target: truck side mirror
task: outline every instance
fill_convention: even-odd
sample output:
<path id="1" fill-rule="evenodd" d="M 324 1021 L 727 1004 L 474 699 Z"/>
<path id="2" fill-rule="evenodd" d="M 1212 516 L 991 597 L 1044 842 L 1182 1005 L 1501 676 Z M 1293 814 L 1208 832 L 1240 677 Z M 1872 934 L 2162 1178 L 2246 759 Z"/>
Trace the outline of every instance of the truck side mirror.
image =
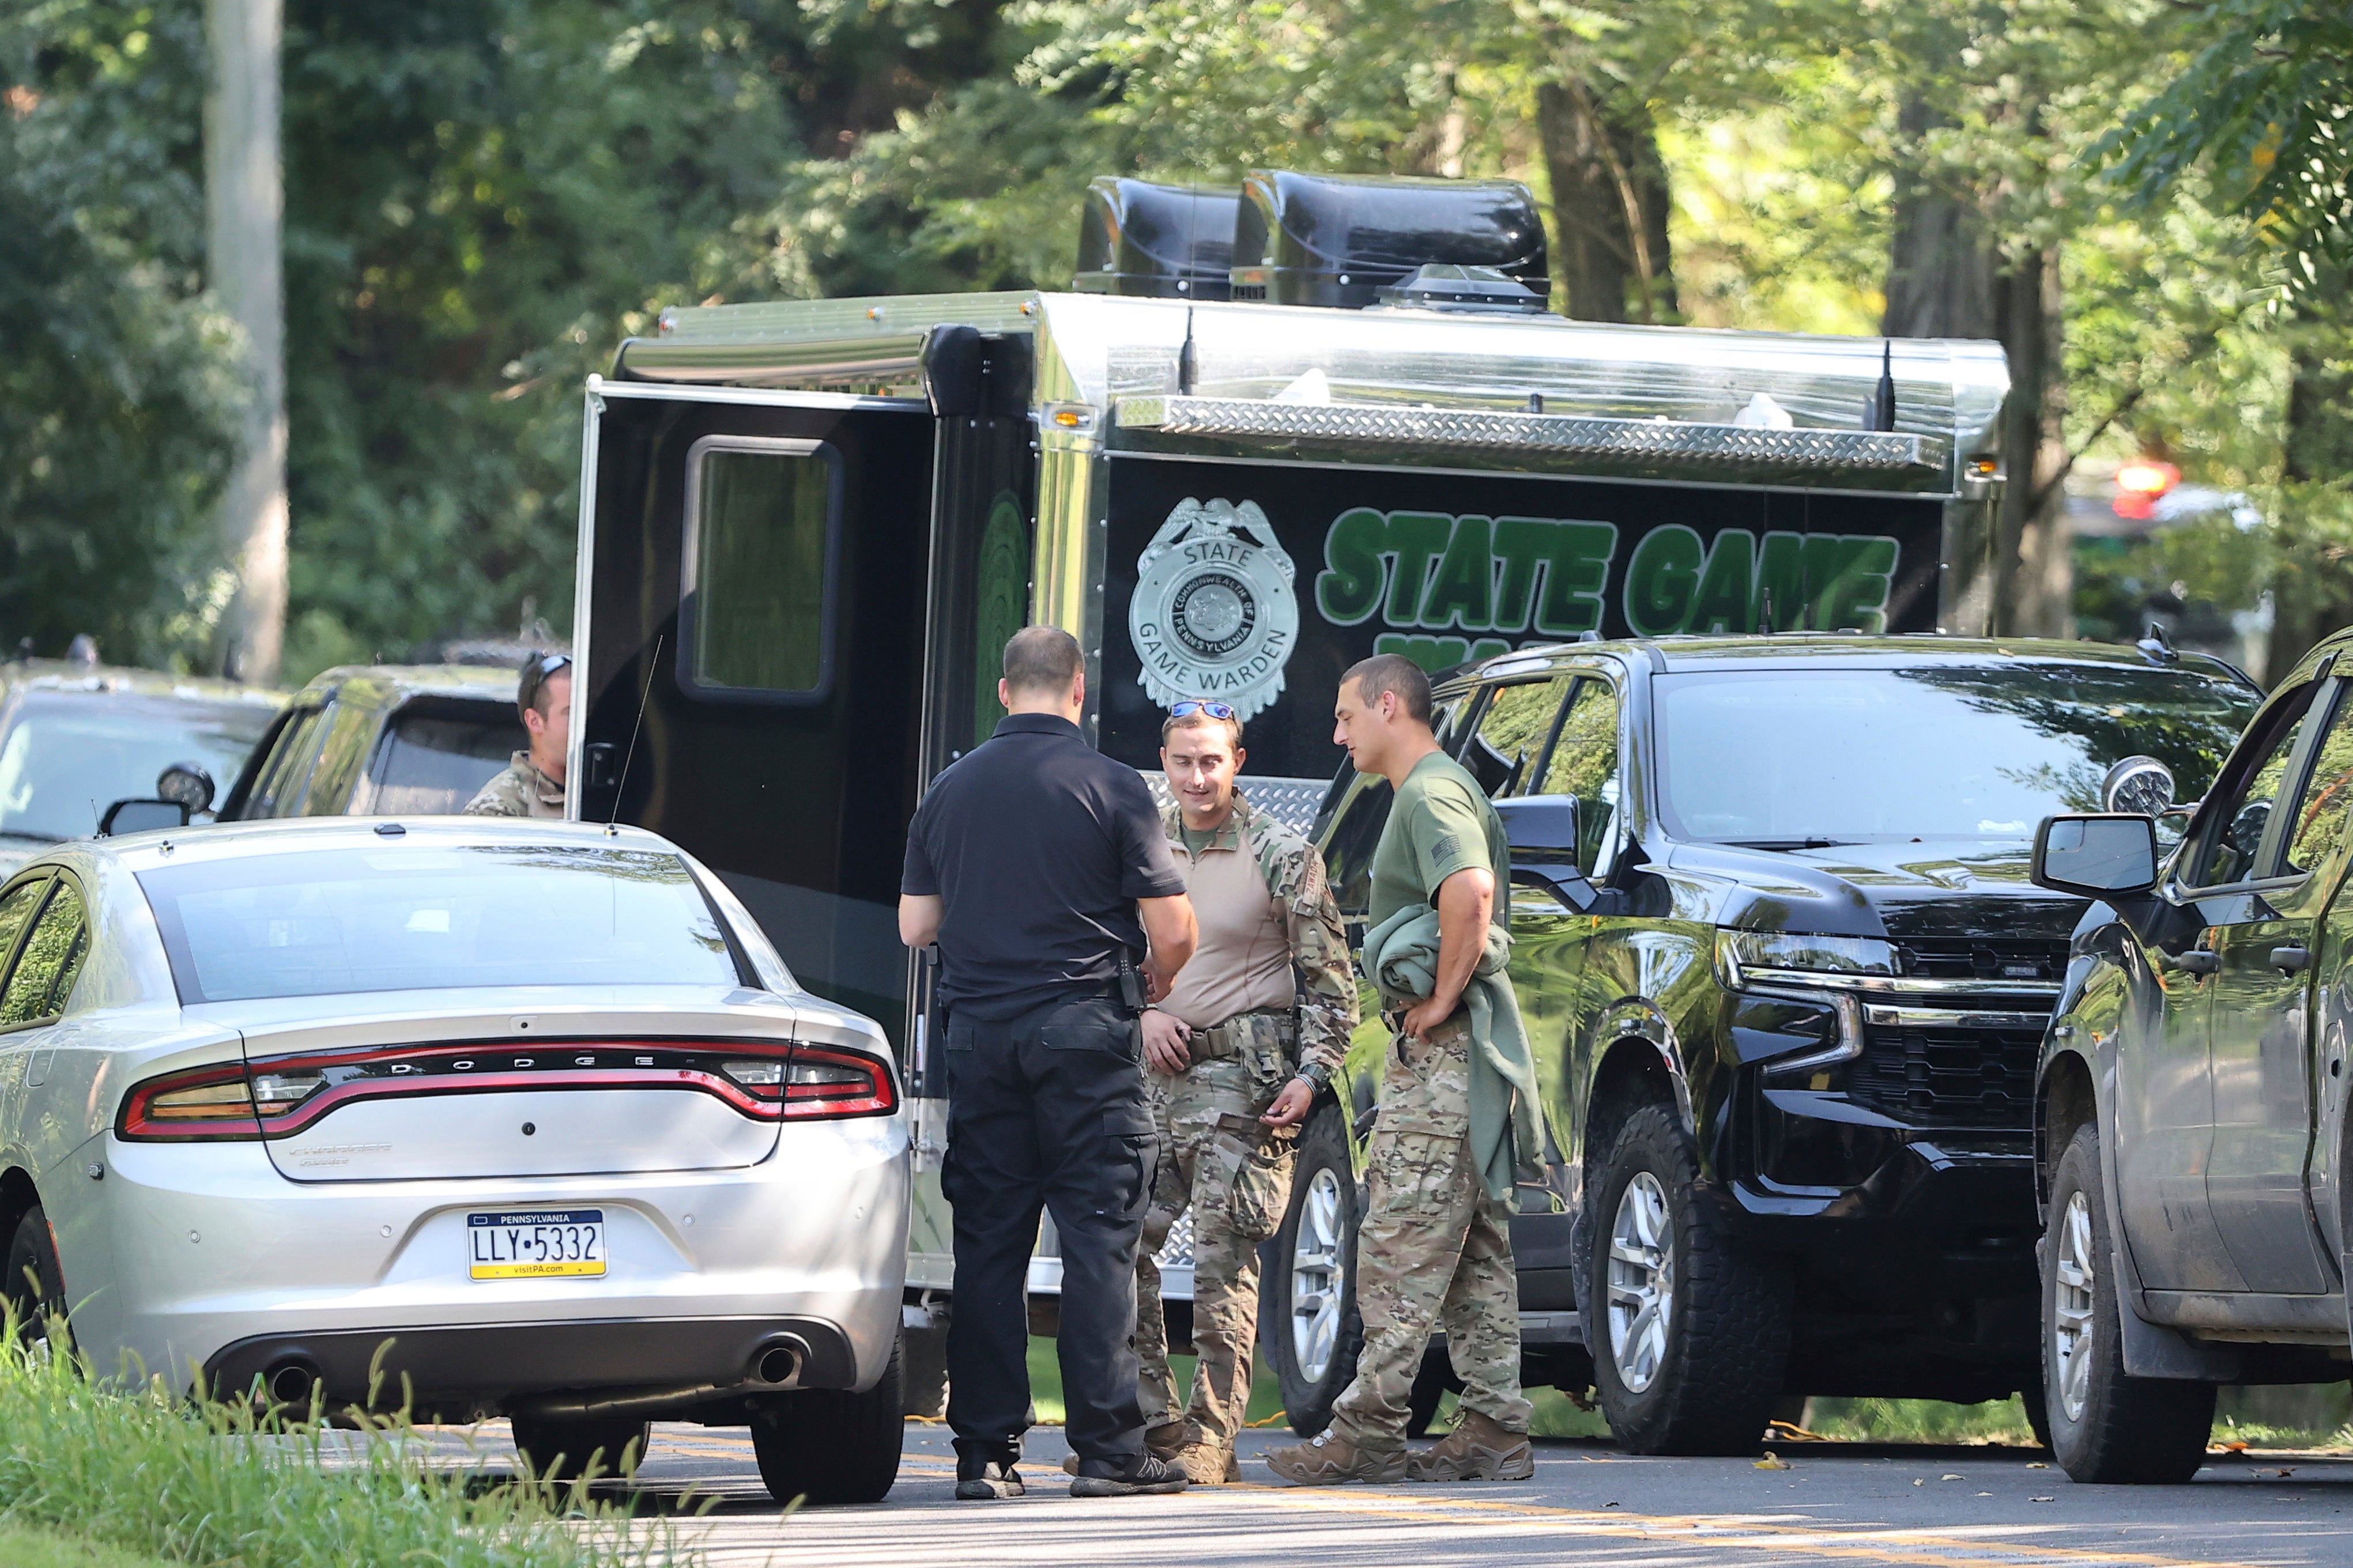
<path id="1" fill-rule="evenodd" d="M 2100 900 L 2148 892 L 2157 880 L 2157 847 L 2155 821 L 2151 816 L 2136 814 L 2053 816 L 2044 819 L 2038 829 L 2031 864 L 2031 879 L 2036 886 Z"/>
<path id="2" fill-rule="evenodd" d="M 185 802 L 136 797 L 117 800 L 109 807 L 100 824 L 99 837 L 104 837 L 147 830 L 185 827 L 191 814 Z"/>
<path id="3" fill-rule="evenodd" d="M 1577 862 L 1578 851 L 1578 802 L 1575 796 L 1564 795 L 1541 795 L 1508 798 L 1493 803 L 1504 824 L 1514 862 Z"/>

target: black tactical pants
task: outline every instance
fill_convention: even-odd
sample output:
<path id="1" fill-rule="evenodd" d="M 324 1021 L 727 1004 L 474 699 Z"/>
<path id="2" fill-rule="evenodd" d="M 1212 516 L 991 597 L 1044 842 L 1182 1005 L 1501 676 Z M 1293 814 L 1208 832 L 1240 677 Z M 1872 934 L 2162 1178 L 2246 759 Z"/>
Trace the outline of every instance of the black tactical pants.
<path id="1" fill-rule="evenodd" d="M 1029 1420 L 1027 1274 L 1043 1206 L 1056 1221 L 1062 1268 L 1059 1348 L 1071 1447 L 1083 1459 L 1124 1463 L 1143 1451 L 1137 1358 L 1134 1344 L 1135 1257 L 1156 1153 L 1156 1134 L 1145 1096 L 1139 1023 L 1116 1000 L 1097 996 L 1059 1002 L 1002 1022 L 952 1015 L 943 1052 L 949 1086 L 949 1143 L 942 1172 L 942 1190 L 954 1208 L 954 1307 L 946 1344 L 950 1387 L 948 1419 L 965 1466 L 1016 1460 Z"/>

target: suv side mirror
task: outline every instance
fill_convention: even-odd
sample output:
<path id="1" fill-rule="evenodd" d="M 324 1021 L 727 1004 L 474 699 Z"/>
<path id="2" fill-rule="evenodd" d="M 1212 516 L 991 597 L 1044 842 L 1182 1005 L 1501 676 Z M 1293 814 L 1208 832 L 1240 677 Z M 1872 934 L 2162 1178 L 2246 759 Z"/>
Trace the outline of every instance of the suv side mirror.
<path id="1" fill-rule="evenodd" d="M 99 837 L 102 837 L 148 830 L 184 827 L 189 823 L 189 807 L 182 801 L 134 797 L 117 800 L 108 808 L 100 825 Z"/>
<path id="2" fill-rule="evenodd" d="M 1557 861 L 1577 862 L 1579 843 L 1577 799 L 1567 795 L 1544 795 L 1508 798 L 1493 803 L 1504 826 L 1514 861 L 1536 862 Z"/>
<path id="3" fill-rule="evenodd" d="M 2151 816 L 2136 814 L 2053 816 L 2045 819 L 2039 827 L 2032 852 L 2031 877 L 2035 885 L 2054 890 L 2103 900 L 2147 892 L 2157 883 L 2156 823 Z"/>

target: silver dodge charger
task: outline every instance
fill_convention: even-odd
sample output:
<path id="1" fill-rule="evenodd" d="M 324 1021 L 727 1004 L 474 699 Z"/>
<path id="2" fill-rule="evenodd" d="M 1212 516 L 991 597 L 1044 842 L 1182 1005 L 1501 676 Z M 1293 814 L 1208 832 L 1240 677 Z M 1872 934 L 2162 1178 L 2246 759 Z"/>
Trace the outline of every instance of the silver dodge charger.
<path id="1" fill-rule="evenodd" d="M 891 1488 L 900 1456 L 899 1348 L 909 1175 L 907 1132 L 890 1049 L 874 1023 L 801 991 L 750 916 L 717 878 L 658 836 L 593 825 L 433 817 L 311 819 L 151 832 L 47 850 L 0 889 L 0 1226 L 20 1333 L 63 1315 L 92 1366 L 219 1397 L 412 1411 L 419 1419 L 511 1415 L 518 1447 L 542 1468 L 621 1464 L 656 1418 L 750 1426 L 765 1479 L 782 1500 L 874 1500 Z"/>

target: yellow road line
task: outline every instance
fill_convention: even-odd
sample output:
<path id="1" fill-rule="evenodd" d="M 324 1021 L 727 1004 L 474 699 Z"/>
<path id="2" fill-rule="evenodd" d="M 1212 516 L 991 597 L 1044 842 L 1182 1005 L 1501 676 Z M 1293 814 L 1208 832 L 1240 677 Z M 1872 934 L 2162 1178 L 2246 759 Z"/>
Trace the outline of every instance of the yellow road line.
<path id="1" fill-rule="evenodd" d="M 1450 1511 L 1486 1516 L 1480 1521 L 1502 1524 L 1522 1521 L 1571 1527 L 1583 1533 L 1618 1538 L 1790 1552 L 1826 1558 L 1917 1565 L 1921 1568 L 1989 1568 L 2015 1562 L 2115 1564 L 2121 1568 L 2258 1568 L 2255 1564 L 1955 1537 L 1902 1529 L 1849 1529 L 1820 1525 L 1778 1525 L 1743 1521 L 1736 1524 L 1704 1518 L 1608 1513 L 1472 1499 L 1410 1499 L 1378 1493 L 1386 1505 L 1357 1501 L 1347 1493 L 1244 1483 L 1240 1487 L 1287 1506 L 1332 1508 L 1372 1517 L 1426 1523 Z"/>

